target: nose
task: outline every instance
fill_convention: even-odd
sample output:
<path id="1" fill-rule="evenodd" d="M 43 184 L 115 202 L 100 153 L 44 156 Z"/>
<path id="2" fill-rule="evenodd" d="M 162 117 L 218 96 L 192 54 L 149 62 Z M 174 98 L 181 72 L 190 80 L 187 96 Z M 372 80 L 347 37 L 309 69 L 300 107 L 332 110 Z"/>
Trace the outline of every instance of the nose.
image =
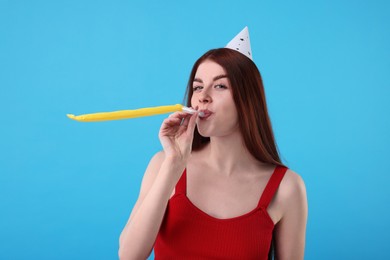
<path id="1" fill-rule="evenodd" d="M 210 95 L 206 92 L 206 91 L 202 93 L 199 97 L 199 103 L 204 104 L 210 103 L 212 100 Z"/>

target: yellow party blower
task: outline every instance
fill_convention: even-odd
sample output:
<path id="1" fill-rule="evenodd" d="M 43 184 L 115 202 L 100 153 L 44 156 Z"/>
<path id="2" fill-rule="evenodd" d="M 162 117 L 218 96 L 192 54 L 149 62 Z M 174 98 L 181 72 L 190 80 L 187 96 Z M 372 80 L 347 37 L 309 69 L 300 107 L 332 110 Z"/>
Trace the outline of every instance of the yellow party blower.
<path id="1" fill-rule="evenodd" d="M 87 114 L 76 116 L 72 114 L 67 114 L 68 117 L 74 120 L 85 122 L 94 122 L 112 120 L 117 120 L 126 119 L 156 115 L 174 112 L 178 111 L 182 111 L 191 114 L 197 112 L 196 110 L 188 107 L 186 107 L 180 104 L 175 105 L 161 106 L 145 108 L 138 109 L 132 110 L 124 110 L 109 112 L 103 112 L 99 113 Z M 200 112 L 198 116 L 202 116 L 202 112 Z"/>

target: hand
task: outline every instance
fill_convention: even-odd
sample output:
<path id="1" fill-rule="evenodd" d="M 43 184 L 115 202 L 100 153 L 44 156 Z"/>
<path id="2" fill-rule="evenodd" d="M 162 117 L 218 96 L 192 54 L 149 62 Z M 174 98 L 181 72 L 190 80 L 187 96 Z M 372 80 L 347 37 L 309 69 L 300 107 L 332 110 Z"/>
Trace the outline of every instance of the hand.
<path id="1" fill-rule="evenodd" d="M 168 118 L 164 120 L 159 132 L 159 138 L 165 153 L 166 158 L 172 158 L 186 161 L 191 153 L 192 147 L 193 136 L 196 123 L 197 113 L 191 115 L 183 112 L 178 112 L 171 114 Z"/>

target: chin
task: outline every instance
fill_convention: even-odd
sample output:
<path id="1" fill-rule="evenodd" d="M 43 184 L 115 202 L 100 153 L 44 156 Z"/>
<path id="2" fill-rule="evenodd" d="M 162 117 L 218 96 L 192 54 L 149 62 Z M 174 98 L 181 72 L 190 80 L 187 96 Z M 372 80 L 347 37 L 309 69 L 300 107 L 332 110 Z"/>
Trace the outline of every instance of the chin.
<path id="1" fill-rule="evenodd" d="M 208 129 L 200 128 L 199 125 L 197 129 L 199 134 L 203 137 L 208 137 L 213 136 L 213 132 L 215 132 L 210 129 Z"/>
<path id="2" fill-rule="evenodd" d="M 202 137 L 206 137 L 209 138 L 214 136 L 215 137 L 219 136 L 223 136 L 226 134 L 223 132 L 220 131 L 222 130 L 217 131 L 216 129 L 199 129 L 198 127 L 198 132 Z"/>
<path id="3" fill-rule="evenodd" d="M 238 124 L 237 124 L 226 127 L 224 127 L 222 128 L 209 125 L 208 126 L 202 125 L 204 126 L 197 125 L 197 129 L 199 134 L 203 137 L 218 137 L 227 136 L 239 131 L 239 129 Z"/>
<path id="4" fill-rule="evenodd" d="M 198 129 L 198 133 L 203 137 L 209 137 L 212 135 L 206 131 L 207 132 L 203 131 L 199 131 Z"/>

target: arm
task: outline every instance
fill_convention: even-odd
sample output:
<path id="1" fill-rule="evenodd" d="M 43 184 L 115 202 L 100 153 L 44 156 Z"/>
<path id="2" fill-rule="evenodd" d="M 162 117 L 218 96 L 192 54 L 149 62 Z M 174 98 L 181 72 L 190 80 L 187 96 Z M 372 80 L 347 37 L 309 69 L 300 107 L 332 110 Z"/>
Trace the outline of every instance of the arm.
<path id="1" fill-rule="evenodd" d="M 120 259 L 145 259 L 150 255 L 162 221 L 163 219 L 167 204 L 172 192 L 184 169 L 191 150 L 195 122 L 197 114 L 191 115 L 178 112 L 173 114 L 163 122 L 159 135 L 164 151 L 157 154 L 153 157 L 145 173 L 142 183 L 139 197 L 134 207 L 127 223 L 120 236 L 120 247 L 118 252 Z M 184 117 L 183 124 L 181 122 Z"/>
<path id="2" fill-rule="evenodd" d="M 305 238 L 308 209 L 305 185 L 300 176 L 289 170 L 286 174 L 280 185 L 279 192 L 279 197 L 281 205 L 283 209 L 283 214 L 281 219 L 275 227 L 276 257 L 279 260 L 299 260 L 304 259 Z"/>

